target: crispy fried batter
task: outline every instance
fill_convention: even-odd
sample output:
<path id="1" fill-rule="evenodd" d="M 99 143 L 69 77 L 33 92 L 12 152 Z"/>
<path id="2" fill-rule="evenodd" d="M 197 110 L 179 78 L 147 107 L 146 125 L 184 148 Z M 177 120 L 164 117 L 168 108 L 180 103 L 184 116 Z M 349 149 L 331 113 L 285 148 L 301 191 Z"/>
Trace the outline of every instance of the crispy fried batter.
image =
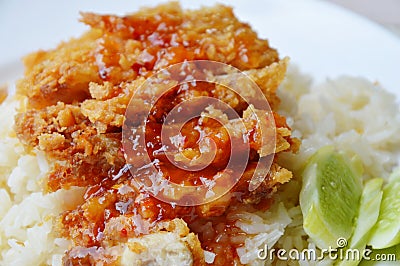
<path id="1" fill-rule="evenodd" d="M 228 122 L 233 138 L 243 139 L 247 135 L 251 150 L 248 164 L 241 178 L 231 191 L 219 199 L 203 205 L 186 207 L 163 202 L 136 187 L 132 181 L 135 177 L 130 171 L 130 167 L 144 164 L 143 154 L 130 154 L 122 148 L 122 127 L 126 121 L 144 110 L 144 106 L 149 105 L 144 94 L 138 96 L 138 90 L 148 76 L 167 66 L 187 60 L 204 59 L 227 63 L 246 73 L 260 88 L 274 112 L 279 104 L 276 91 L 285 74 L 288 60 L 280 60 L 276 51 L 270 47 L 267 40 L 259 39 L 254 31 L 248 25 L 237 20 L 229 7 L 220 5 L 193 11 L 183 11 L 175 1 L 123 17 L 82 13 L 82 21 L 92 28 L 81 37 L 61 44 L 55 50 L 35 52 L 25 58 L 26 76 L 18 82 L 17 92 L 28 97 L 28 110 L 16 116 L 15 129 L 18 137 L 26 146 L 44 151 L 54 165 L 45 182 L 49 191 L 78 186 L 87 188 L 84 202 L 77 208 L 61 214 L 58 225 L 59 235 L 71 239 L 74 245 L 64 257 L 64 264 L 91 264 L 98 262 L 108 265 L 123 263 L 125 253 L 136 260 L 143 262 L 144 258 L 139 255 L 154 247 L 154 240 L 173 235 L 182 249 L 195 266 L 205 264 L 202 247 L 217 253 L 216 263 L 229 263 L 223 255 L 236 256 L 234 245 L 229 246 L 225 255 L 221 253 L 222 242 L 200 242 L 179 217 L 190 225 L 200 218 L 204 221 L 224 220 L 224 212 L 232 206 L 267 209 L 277 188 L 292 178 L 291 173 L 274 162 L 268 172 L 268 164 L 256 171 L 256 161 L 283 151 L 297 151 L 300 142 L 291 137 L 291 131 L 284 118 L 273 112 L 255 109 L 244 100 L 243 96 L 221 85 L 190 85 L 187 89 L 173 91 L 160 100 L 148 122 L 150 133 L 147 132 L 150 157 L 161 162 L 160 172 L 164 178 L 176 179 L 177 183 L 186 184 L 199 182 L 201 175 L 183 170 L 178 171 L 170 169 L 164 154 L 155 155 L 154 151 L 162 146 L 159 142 L 160 130 L 166 114 L 176 105 L 199 96 L 215 97 L 231 106 L 240 116 L 240 120 Z M 230 154 L 229 131 L 211 119 L 200 122 L 194 119 L 181 129 L 186 141 L 182 154 L 188 158 L 195 158 L 200 155 L 199 136 L 192 128 L 200 128 L 205 135 L 217 143 L 217 154 L 207 170 L 210 176 L 218 175 L 227 163 Z M 236 74 L 227 74 L 214 77 L 216 81 L 245 87 L 243 78 Z M 263 170 L 269 174 L 254 191 L 248 190 L 254 172 Z M 137 96 L 133 102 L 135 109 L 133 114 L 124 115 L 133 95 Z M 245 124 L 245 130 L 235 132 L 235 125 L 239 122 Z M 262 139 L 261 129 L 267 131 L 268 138 Z M 260 120 L 256 119 L 251 111 L 257 113 Z"/>
<path id="2" fill-rule="evenodd" d="M 159 222 L 153 225 L 146 235 L 140 234 L 127 236 L 126 232 L 130 232 L 132 228 L 137 227 L 137 220 L 133 217 L 120 216 L 111 220 L 112 225 L 105 229 L 104 233 L 104 237 L 117 238 L 116 242 L 106 242 L 105 246 L 97 247 L 84 247 L 78 246 L 71 249 L 63 259 L 64 265 L 94 265 L 100 261 L 105 265 L 142 265 L 153 264 L 159 261 L 173 265 L 188 265 L 188 263 L 200 266 L 205 265 L 203 250 L 197 236 L 193 233 L 191 233 L 186 223 L 180 219 L 174 219 L 170 221 Z M 122 235 L 126 240 L 122 242 L 116 237 Z"/>
<path id="3" fill-rule="evenodd" d="M 246 24 L 241 23 L 235 18 L 231 8 L 220 5 L 212 8 L 183 12 L 178 3 L 174 2 L 152 9 L 143 10 L 137 14 L 121 17 L 88 13 L 83 13 L 82 21 L 91 26 L 91 30 L 80 38 L 61 44 L 57 49 L 48 52 L 42 51 L 32 54 L 25 58 L 26 71 L 25 76 L 18 84 L 18 92 L 28 95 L 30 106 L 40 108 L 60 102 L 71 103 L 75 101 L 81 101 L 90 97 L 88 86 L 90 82 L 102 83 L 107 81 L 113 84 L 134 80 L 138 76 L 147 76 L 150 72 L 184 60 L 207 59 L 227 63 L 244 70 L 264 67 L 279 60 L 277 52 L 270 47 L 267 40 L 258 39 L 256 33 Z"/>
<path id="4" fill-rule="evenodd" d="M 0 104 L 7 98 L 8 94 L 7 85 L 0 85 Z"/>
<path id="5" fill-rule="evenodd" d="M 97 30 L 92 30 L 80 38 L 72 40 L 68 42 L 60 44 L 56 50 L 47 52 L 41 51 L 31 54 L 24 59 L 25 67 L 25 77 L 17 83 L 17 92 L 28 96 L 30 105 L 40 108 L 46 106 L 52 105 L 58 102 L 71 103 L 75 101 L 80 101 L 89 97 L 89 92 L 87 86 L 89 82 L 103 82 L 99 76 L 97 66 L 93 65 L 96 55 L 94 51 L 98 48 L 98 39 L 101 38 L 101 31 Z"/>
<path id="6" fill-rule="evenodd" d="M 68 105 L 60 102 L 56 105 L 51 106 L 38 110 L 31 110 L 25 113 L 17 115 L 16 120 L 16 132 L 21 141 L 30 146 L 36 147 L 46 152 L 48 157 L 57 160 L 66 161 L 62 165 L 57 163 L 49 175 L 48 182 L 48 189 L 53 192 L 63 187 L 67 188 L 71 186 L 85 186 L 98 184 L 103 179 L 109 175 L 109 171 L 116 168 L 121 168 L 125 163 L 121 149 L 121 133 L 110 133 L 98 134 L 94 124 L 89 121 L 81 112 L 81 108 L 75 105 Z"/>

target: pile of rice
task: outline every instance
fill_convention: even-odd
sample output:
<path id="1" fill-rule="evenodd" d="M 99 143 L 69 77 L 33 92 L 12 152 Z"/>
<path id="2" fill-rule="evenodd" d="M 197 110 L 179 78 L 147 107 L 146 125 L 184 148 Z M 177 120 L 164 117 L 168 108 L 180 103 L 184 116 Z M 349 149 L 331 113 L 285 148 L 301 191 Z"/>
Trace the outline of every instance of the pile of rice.
<path id="1" fill-rule="evenodd" d="M 300 73 L 295 67 L 291 67 L 279 91 L 279 95 L 282 100 L 280 113 L 287 117 L 290 125 L 294 130 L 294 136 L 302 138 L 302 147 L 297 155 L 285 154 L 280 158 L 281 164 L 294 172 L 295 178 L 280 189 L 276 196 L 276 202 L 267 213 L 250 213 L 246 212 L 234 214 L 240 219 L 236 225 L 248 234 L 245 245 L 237 250 L 242 264 L 261 265 L 267 264 L 284 265 L 329 265 L 333 262 L 327 259 L 320 261 L 278 261 L 263 261 L 257 258 L 258 249 L 266 246 L 288 250 L 295 248 L 300 251 L 307 248 L 315 249 L 315 246 L 305 233 L 302 226 L 302 216 L 298 198 L 301 185 L 301 169 L 307 159 L 319 148 L 326 145 L 332 145 L 350 154 L 358 154 L 365 167 L 365 179 L 376 177 L 386 178 L 397 164 L 400 153 L 400 113 L 395 96 L 385 91 L 378 85 L 361 78 L 341 77 L 316 86 L 312 85 L 311 78 Z M 49 194 L 43 193 L 41 181 L 50 167 L 43 155 L 34 151 L 26 151 L 17 139 L 13 130 L 14 117 L 19 107 L 23 104 L 21 100 L 9 97 L 0 107 L 2 122 L 0 131 L 0 265 L 61 265 L 63 253 L 71 245 L 67 240 L 56 238 L 53 225 L 55 217 L 62 211 L 73 208 L 82 200 L 82 191 L 78 189 L 62 190 Z M 212 262 L 212 255 L 208 252 L 205 257 Z"/>

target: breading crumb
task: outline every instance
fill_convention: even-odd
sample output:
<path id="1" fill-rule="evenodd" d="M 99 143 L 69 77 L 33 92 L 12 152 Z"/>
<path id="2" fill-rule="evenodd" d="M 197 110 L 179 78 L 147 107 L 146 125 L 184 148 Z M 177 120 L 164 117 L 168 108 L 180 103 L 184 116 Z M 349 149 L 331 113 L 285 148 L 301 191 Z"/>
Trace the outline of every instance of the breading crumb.
<path id="1" fill-rule="evenodd" d="M 4 85 L 0 85 L 0 104 L 6 99 L 8 95 L 8 91 L 7 87 L 8 87 L 5 83 Z"/>

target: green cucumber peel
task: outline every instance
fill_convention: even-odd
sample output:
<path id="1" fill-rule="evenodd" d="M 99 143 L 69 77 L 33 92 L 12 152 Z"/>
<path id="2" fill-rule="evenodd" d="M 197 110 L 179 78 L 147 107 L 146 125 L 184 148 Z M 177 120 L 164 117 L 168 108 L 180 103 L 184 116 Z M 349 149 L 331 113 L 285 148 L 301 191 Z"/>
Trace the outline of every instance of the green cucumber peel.
<path id="1" fill-rule="evenodd" d="M 400 167 L 393 172 L 389 178 L 389 182 L 385 186 L 383 190 L 382 202 L 381 202 L 379 215 L 377 223 L 374 226 L 371 231 L 370 236 L 368 243 L 370 245 L 375 249 L 382 249 L 391 247 L 400 244 Z"/>
<path id="2" fill-rule="evenodd" d="M 303 215 L 303 226 L 305 231 L 319 248 L 337 247 L 337 240 L 340 238 L 350 239 L 353 232 L 353 228 L 359 205 L 362 191 L 362 184 L 361 180 L 362 172 L 362 165 L 354 158 L 349 158 L 345 155 L 336 151 L 332 146 L 326 146 L 317 151 L 309 160 L 304 169 L 303 174 L 303 183 L 300 195 L 300 205 Z"/>
<path id="3" fill-rule="evenodd" d="M 365 250 L 370 233 L 371 228 L 374 226 L 378 219 L 380 206 L 382 198 L 383 190 L 382 192 L 383 178 L 373 178 L 375 179 L 368 180 L 365 185 L 361 196 L 359 210 L 357 219 L 355 224 L 355 228 L 348 247 L 345 247 L 345 250 L 350 249 L 355 250 L 359 250 L 359 258 L 345 258 L 341 261 L 338 262 L 334 265 L 341 266 L 353 266 L 358 265 L 361 260 Z"/>

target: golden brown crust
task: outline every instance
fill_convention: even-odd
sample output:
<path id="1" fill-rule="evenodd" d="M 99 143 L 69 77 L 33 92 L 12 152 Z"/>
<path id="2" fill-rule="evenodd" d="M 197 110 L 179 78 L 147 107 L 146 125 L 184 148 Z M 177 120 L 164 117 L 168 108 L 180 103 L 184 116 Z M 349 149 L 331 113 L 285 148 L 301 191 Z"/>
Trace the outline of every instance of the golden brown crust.
<path id="1" fill-rule="evenodd" d="M 0 85 L 0 104 L 7 98 L 8 94 L 8 92 L 7 85 Z"/>
<path id="2" fill-rule="evenodd" d="M 25 77 L 20 80 L 17 84 L 17 93 L 27 95 L 31 106 L 40 108 L 55 104 L 60 101 L 66 103 L 71 103 L 76 101 L 80 101 L 89 97 L 89 92 L 87 86 L 89 82 L 101 82 L 97 67 L 93 67 L 94 55 L 94 51 L 97 46 L 96 40 L 101 36 L 101 32 L 92 30 L 82 37 L 59 45 L 56 50 L 47 52 L 41 51 L 31 54 L 25 58 L 24 62 L 26 67 L 25 72 Z"/>
<path id="3" fill-rule="evenodd" d="M 26 71 L 25 76 L 18 84 L 18 92 L 29 96 L 30 106 L 40 108 L 54 104 L 58 101 L 69 103 L 76 101 L 81 101 L 90 97 L 88 86 L 90 82 L 102 83 L 107 81 L 113 84 L 134 80 L 138 76 L 147 76 L 153 69 L 157 70 L 168 65 L 186 60 L 205 59 L 228 63 L 243 70 L 265 67 L 279 60 L 276 50 L 269 47 L 268 41 L 257 38 L 256 34 L 249 26 L 238 21 L 234 16 L 231 8 L 222 6 L 187 12 L 182 11 L 177 3 L 170 3 L 154 9 L 149 9 L 126 17 L 104 16 L 88 13 L 82 13 L 82 20 L 93 28 L 80 38 L 62 44 L 52 51 L 40 51 L 30 55 L 25 58 Z"/>

